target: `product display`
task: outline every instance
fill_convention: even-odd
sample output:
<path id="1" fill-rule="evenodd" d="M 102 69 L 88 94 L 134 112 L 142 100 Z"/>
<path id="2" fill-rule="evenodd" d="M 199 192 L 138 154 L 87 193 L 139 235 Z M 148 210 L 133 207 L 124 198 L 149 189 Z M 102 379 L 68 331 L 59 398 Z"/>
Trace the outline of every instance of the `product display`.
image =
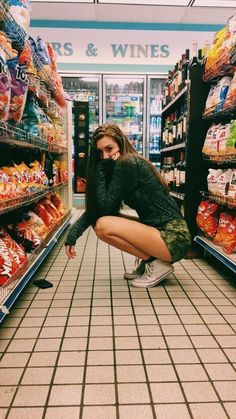
<path id="1" fill-rule="evenodd" d="M 30 2 L 13 0 L 4 5 L 4 17 L 2 21 L 0 65 L 1 74 L 0 81 L 0 147 L 1 151 L 0 164 L 0 254 L 0 289 L 1 293 L 0 302 L 0 322 L 19 294 L 54 244 L 69 222 L 70 214 L 68 178 L 68 161 L 70 149 L 67 137 L 69 109 L 66 105 L 61 79 L 58 73 L 56 61 L 52 48 L 41 39 L 37 38 L 36 42 L 28 38 Z M 23 29 L 24 37 L 20 36 Z"/>
<path id="2" fill-rule="evenodd" d="M 202 192 L 203 199 L 198 208 L 197 223 L 200 232 L 196 237 L 196 241 L 224 263 L 236 273 L 236 178 L 236 102 L 235 85 L 236 63 L 235 59 L 236 47 L 235 29 L 236 25 L 236 16 L 233 16 L 225 27 L 216 34 L 206 57 L 204 72 L 204 79 L 210 86 L 209 92 L 203 112 L 204 121 L 209 121 L 210 125 L 206 134 L 202 150 L 203 161 L 206 169 L 206 182 Z"/>

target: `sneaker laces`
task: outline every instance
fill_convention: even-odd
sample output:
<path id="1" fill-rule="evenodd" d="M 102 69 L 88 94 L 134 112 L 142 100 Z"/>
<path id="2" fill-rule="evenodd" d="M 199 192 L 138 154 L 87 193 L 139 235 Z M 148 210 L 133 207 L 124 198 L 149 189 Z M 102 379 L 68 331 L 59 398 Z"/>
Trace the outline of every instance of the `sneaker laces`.
<path id="1" fill-rule="evenodd" d="M 154 267 L 151 261 L 150 263 L 146 263 L 144 275 L 143 273 L 143 279 L 147 280 L 151 277 Z"/>
<path id="2" fill-rule="evenodd" d="M 136 270 L 140 263 L 141 259 L 137 257 L 135 259 L 134 270 Z"/>

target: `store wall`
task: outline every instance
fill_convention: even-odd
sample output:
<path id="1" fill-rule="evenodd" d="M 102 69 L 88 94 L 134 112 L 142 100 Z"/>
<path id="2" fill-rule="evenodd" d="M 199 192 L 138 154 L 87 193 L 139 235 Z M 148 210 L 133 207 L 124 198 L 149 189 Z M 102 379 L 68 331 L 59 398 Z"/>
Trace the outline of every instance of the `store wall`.
<path id="1" fill-rule="evenodd" d="M 199 48 L 203 47 L 207 41 L 211 42 L 214 34 L 223 25 L 188 24 L 163 23 L 103 22 L 46 20 L 33 20 L 31 24 L 31 36 L 35 37 L 39 35 L 46 41 L 52 43 L 57 54 L 58 66 L 59 70 L 67 72 L 110 73 L 160 73 L 164 74 L 178 62 L 186 48 L 192 49 L 193 43 L 197 43 Z"/>

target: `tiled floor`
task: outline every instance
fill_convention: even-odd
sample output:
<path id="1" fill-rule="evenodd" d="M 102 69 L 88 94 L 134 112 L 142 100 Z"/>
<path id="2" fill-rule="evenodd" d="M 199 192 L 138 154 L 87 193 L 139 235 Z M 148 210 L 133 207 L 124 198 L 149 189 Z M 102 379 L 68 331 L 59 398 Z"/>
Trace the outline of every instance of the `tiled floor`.
<path id="1" fill-rule="evenodd" d="M 0 418 L 15 419 L 184 419 L 215 419 L 236 418 L 236 295 L 233 274 L 224 275 L 205 260 L 183 260 L 175 265 L 175 272 L 160 285 L 149 290 L 133 288 L 123 278 L 124 268 L 129 269 L 133 267 L 134 258 L 97 240 L 92 229 L 88 230 L 78 242 L 78 258 L 68 262 L 64 251 L 63 236 L 35 277 L 46 278 L 53 283 L 53 288 L 42 290 L 30 283 L 0 328 L 0 349 L 2 356 L 0 367 Z"/>

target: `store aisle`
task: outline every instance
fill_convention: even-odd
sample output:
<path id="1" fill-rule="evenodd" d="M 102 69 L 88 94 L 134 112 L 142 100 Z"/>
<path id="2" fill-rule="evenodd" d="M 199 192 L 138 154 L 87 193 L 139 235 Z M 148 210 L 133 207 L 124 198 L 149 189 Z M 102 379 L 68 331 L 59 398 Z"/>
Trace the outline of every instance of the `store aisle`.
<path id="1" fill-rule="evenodd" d="M 124 268 L 132 269 L 134 258 L 97 240 L 91 228 L 78 241 L 78 258 L 68 262 L 64 251 L 63 236 L 34 278 L 46 278 L 53 283 L 53 288 L 42 290 L 30 283 L 0 328 L 0 349 L 2 353 L 0 368 L 0 419 L 120 419 L 188 419 L 213 419 L 236 418 L 236 295 L 233 274 L 222 274 L 203 259 L 185 260 L 175 264 L 175 272 L 159 286 L 148 290 L 132 288 L 123 278 Z"/>

